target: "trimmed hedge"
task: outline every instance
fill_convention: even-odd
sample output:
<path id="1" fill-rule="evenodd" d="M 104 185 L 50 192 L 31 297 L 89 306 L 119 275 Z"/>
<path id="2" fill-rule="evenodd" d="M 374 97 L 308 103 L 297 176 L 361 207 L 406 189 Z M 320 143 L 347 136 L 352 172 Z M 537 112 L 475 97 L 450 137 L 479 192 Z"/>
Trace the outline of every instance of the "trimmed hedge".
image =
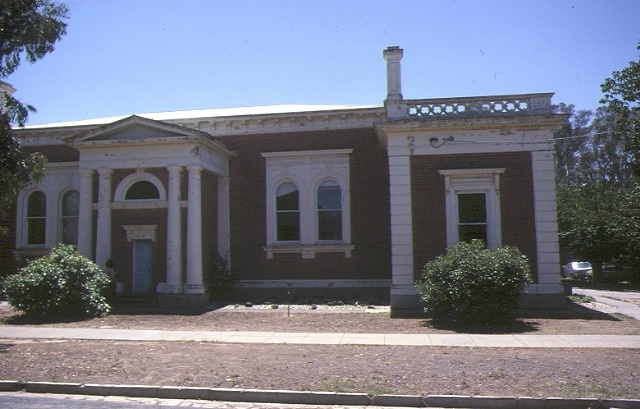
<path id="1" fill-rule="evenodd" d="M 87 258 L 81 255 L 71 246 L 61 244 L 52 249 L 49 255 L 30 261 L 27 266 L 5 280 L 4 287 L 7 300 L 10 305 L 30 316 L 47 317 L 94 317 L 107 315 L 111 309 L 104 295 L 110 284 L 110 279 L 97 265 Z"/>
<path id="2" fill-rule="evenodd" d="M 461 242 L 448 249 L 447 254 L 438 257 L 425 265 L 422 278 L 416 282 L 416 288 L 425 304 L 425 311 L 435 319 L 462 322 L 499 322 L 507 320 L 517 305 L 518 299 L 523 292 L 526 285 L 532 282 L 531 271 L 527 258 L 517 248 L 505 246 L 495 249 L 487 249 L 482 240 L 474 240 L 470 243 Z"/>

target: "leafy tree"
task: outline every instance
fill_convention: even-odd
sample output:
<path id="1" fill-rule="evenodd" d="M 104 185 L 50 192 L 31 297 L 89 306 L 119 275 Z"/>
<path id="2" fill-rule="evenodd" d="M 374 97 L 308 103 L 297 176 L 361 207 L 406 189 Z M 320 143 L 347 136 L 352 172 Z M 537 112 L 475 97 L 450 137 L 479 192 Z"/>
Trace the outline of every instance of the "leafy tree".
<path id="1" fill-rule="evenodd" d="M 2 0 L 0 11 L 0 186 L 0 222 L 7 219 L 7 209 L 11 208 L 17 194 L 33 180 L 38 180 L 44 171 L 45 159 L 41 154 L 28 154 L 23 151 L 12 130 L 12 125 L 23 126 L 27 121 L 29 112 L 36 111 L 32 106 L 23 104 L 11 95 L 13 89 L 2 80 L 15 71 L 23 58 L 32 64 L 54 50 L 54 44 L 67 33 L 65 20 L 68 16 L 68 10 L 65 5 L 46 0 Z"/>
<path id="2" fill-rule="evenodd" d="M 603 104 L 594 114 L 589 111 L 574 111 L 573 106 L 562 104 L 556 107 L 556 112 L 568 115 L 567 123 L 556 131 L 556 177 L 558 184 L 557 194 L 560 243 L 563 253 L 570 254 L 573 258 L 589 261 L 593 264 L 595 281 L 602 279 L 601 268 L 603 262 L 615 262 L 631 268 L 640 277 L 640 60 L 619 71 L 615 71 L 601 86 L 604 93 Z"/>
<path id="3" fill-rule="evenodd" d="M 602 263 L 617 259 L 624 251 L 626 233 L 629 227 L 625 221 L 626 217 L 622 211 L 621 196 L 626 194 L 625 188 L 611 184 L 590 182 L 582 185 L 571 185 L 567 183 L 562 183 L 557 186 L 559 236 L 561 248 L 566 249 L 576 259 L 589 261 L 593 267 L 593 275 L 594 281 L 602 281 Z"/>
<path id="4" fill-rule="evenodd" d="M 595 113 L 589 110 L 581 110 L 576 112 L 573 105 L 560 104 L 554 108 L 557 113 L 567 115 L 567 122 L 555 131 L 556 182 L 574 185 L 597 182 L 612 183 L 627 186 L 633 186 L 634 179 L 629 170 L 630 154 L 625 149 L 624 141 L 614 131 L 614 115 L 605 107 L 598 108 Z"/>
<path id="5" fill-rule="evenodd" d="M 566 181 L 573 184 L 579 183 L 583 176 L 583 171 L 580 167 L 580 163 L 581 153 L 586 149 L 585 142 L 591 131 L 590 120 L 591 122 L 592 112 L 587 110 L 583 110 L 576 112 L 574 105 L 567 105 L 562 103 L 554 107 L 555 113 L 566 115 L 567 119 L 565 123 L 555 131 L 554 136 L 555 140 L 556 176 L 556 182 Z"/>
<path id="6" fill-rule="evenodd" d="M 604 95 L 600 102 L 606 105 L 609 111 L 614 115 L 613 119 L 615 124 L 614 132 L 617 137 L 624 142 L 624 148 L 630 155 L 629 166 L 635 176 L 640 178 L 640 56 L 638 61 L 630 61 L 629 66 L 619 71 L 614 71 L 611 77 L 606 79 L 601 86 L 602 91 Z M 640 42 L 636 48 L 640 51 Z"/>

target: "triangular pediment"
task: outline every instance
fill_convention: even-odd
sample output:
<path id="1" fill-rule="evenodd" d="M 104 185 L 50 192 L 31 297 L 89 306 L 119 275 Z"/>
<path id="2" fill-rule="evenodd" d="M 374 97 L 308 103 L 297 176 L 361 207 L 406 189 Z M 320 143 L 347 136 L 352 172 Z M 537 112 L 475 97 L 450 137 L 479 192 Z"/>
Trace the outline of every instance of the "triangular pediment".
<path id="1" fill-rule="evenodd" d="M 139 142 L 144 143 L 145 141 L 152 142 L 163 140 L 167 141 L 171 140 L 199 138 L 212 139 L 209 134 L 196 130 L 160 121 L 153 120 L 133 115 L 123 119 L 68 138 L 65 142 L 75 145 L 92 144 L 96 143 Z"/>

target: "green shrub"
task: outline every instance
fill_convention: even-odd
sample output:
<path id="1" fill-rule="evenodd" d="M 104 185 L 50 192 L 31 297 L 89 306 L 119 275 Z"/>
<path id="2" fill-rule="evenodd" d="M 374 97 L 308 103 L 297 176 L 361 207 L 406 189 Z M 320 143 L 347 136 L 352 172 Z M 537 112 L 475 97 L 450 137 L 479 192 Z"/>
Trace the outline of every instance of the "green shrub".
<path id="1" fill-rule="evenodd" d="M 4 284 L 6 298 L 10 305 L 30 316 L 47 317 L 93 317 L 107 315 L 110 311 L 110 306 L 103 294 L 110 284 L 110 278 L 92 261 L 78 254 L 72 246 L 66 245 L 57 245 L 48 255 L 34 260 L 15 274 L 7 278 Z"/>
<path id="2" fill-rule="evenodd" d="M 211 300 L 217 302 L 224 302 L 229 300 L 232 296 L 236 281 L 231 271 L 227 268 L 228 264 L 227 259 L 223 258 L 216 253 L 213 255 L 212 262 L 212 266 L 209 271 L 208 278 L 208 287 Z"/>
<path id="3" fill-rule="evenodd" d="M 426 264 L 422 278 L 416 284 L 416 288 L 425 303 L 425 309 L 434 319 L 464 322 L 500 322 L 506 320 L 515 308 L 519 297 L 527 284 L 531 282 L 531 273 L 527 258 L 516 248 L 506 246 L 495 249 L 486 249 L 482 240 L 474 240 L 469 243 L 461 242 L 448 249 L 447 253 Z"/>

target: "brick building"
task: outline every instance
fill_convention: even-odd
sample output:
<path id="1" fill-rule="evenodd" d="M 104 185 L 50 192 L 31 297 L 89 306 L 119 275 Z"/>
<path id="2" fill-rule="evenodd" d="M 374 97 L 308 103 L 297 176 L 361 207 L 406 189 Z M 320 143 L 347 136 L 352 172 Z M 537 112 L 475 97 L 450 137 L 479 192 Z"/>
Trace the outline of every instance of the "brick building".
<path id="1" fill-rule="evenodd" d="M 555 207 L 552 133 L 565 118 L 551 113 L 550 94 L 536 94 L 417 100 L 403 100 L 400 84 L 401 49 L 391 46 L 383 52 L 387 65 L 387 96 L 383 106 L 273 106 L 164 113 L 32 126 L 16 130 L 25 150 L 43 152 L 49 160 L 44 178 L 18 195 L 12 236 L 0 255 L 5 267 L 12 268 L 62 242 L 77 245 L 78 250 L 102 266 L 111 258 L 122 276 L 126 294 L 157 294 L 164 304 L 202 304 L 208 302 L 207 285 L 211 269 L 221 257 L 232 272 L 238 292 L 245 297 L 282 296 L 288 292 L 302 298 L 325 295 L 390 301 L 395 317 L 417 309 L 417 297 L 413 285 L 425 262 L 443 253 L 450 244 L 473 237 L 483 238 L 491 247 L 503 244 L 518 246 L 529 258 L 536 277 L 522 301 L 528 306 L 547 307 L 562 302 Z"/>

